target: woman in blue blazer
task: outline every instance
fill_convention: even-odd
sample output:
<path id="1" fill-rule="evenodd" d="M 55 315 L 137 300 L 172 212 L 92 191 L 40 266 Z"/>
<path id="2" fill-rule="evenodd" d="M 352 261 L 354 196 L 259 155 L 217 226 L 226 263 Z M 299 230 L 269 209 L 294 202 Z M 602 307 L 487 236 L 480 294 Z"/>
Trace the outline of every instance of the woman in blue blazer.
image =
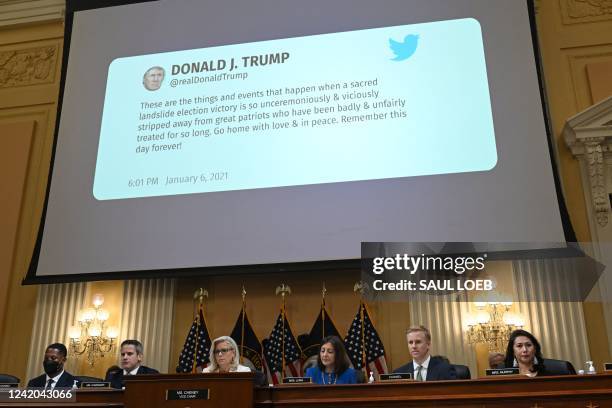
<path id="1" fill-rule="evenodd" d="M 305 375 L 312 378 L 313 383 L 324 385 L 339 384 L 357 384 L 357 373 L 350 365 L 350 361 L 348 357 L 342 341 L 336 336 L 328 336 L 322 340 L 322 344 L 317 361 L 317 366 L 308 368 Z"/>

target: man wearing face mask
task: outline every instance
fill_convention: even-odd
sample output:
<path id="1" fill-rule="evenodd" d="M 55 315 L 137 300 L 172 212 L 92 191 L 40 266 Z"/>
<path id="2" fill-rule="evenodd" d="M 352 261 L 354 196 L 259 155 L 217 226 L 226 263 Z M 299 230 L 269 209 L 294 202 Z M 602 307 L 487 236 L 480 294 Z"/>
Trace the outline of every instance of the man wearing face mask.
<path id="1" fill-rule="evenodd" d="M 45 373 L 29 381 L 27 387 L 38 387 L 47 389 L 62 388 L 72 388 L 75 384 L 75 378 L 69 373 L 64 370 L 64 365 L 66 361 L 67 352 L 66 345 L 59 343 L 53 343 L 47 347 L 43 362 L 43 366 Z"/>

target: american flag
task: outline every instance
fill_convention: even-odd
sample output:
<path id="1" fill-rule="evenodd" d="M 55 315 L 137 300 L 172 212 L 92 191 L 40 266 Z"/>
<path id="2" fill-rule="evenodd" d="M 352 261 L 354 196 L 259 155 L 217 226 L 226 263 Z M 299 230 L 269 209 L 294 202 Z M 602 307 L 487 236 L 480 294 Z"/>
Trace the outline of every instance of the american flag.
<path id="1" fill-rule="evenodd" d="M 282 380 L 281 371 L 283 367 L 283 354 L 284 356 L 284 376 L 299 376 L 301 371 L 301 350 L 291 329 L 285 315 L 282 311 L 278 317 L 273 330 L 268 339 L 263 341 L 264 355 L 269 380 L 274 384 L 279 384 Z"/>
<path id="2" fill-rule="evenodd" d="M 204 317 L 202 308 L 200 308 L 198 314 L 192 324 L 184 344 L 183 349 L 180 355 L 178 365 L 176 369 L 176 373 L 184 373 L 195 372 L 196 367 L 202 368 L 210 364 L 209 355 L 211 343 L 211 339 L 207 329 L 206 323 Z M 195 356 L 195 365 L 194 363 Z"/>
<path id="3" fill-rule="evenodd" d="M 364 356 L 367 367 L 368 374 L 373 371 L 374 377 L 388 372 L 385 356 L 384 346 L 376 330 L 373 325 L 366 307 L 364 303 L 360 302 L 359 309 L 351 325 L 344 343 L 348 354 L 355 369 L 359 370 L 364 368 Z M 364 350 L 364 340 L 365 342 L 365 353 Z"/>

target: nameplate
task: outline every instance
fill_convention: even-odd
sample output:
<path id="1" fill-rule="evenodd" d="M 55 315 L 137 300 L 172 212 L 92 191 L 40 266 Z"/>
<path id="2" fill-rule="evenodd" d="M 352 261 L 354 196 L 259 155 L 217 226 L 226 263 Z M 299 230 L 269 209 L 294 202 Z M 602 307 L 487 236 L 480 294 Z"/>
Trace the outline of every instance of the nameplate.
<path id="1" fill-rule="evenodd" d="M 208 400 L 210 397 L 209 389 L 188 389 L 184 390 L 166 390 L 166 400 Z"/>
<path id="2" fill-rule="evenodd" d="M 604 363 L 604 371 L 612 371 L 612 363 Z"/>
<path id="3" fill-rule="evenodd" d="M 502 369 L 486 369 L 486 376 L 497 376 L 514 375 L 518 375 L 519 373 L 519 368 L 506 368 Z"/>
<path id="4" fill-rule="evenodd" d="M 0 389 L 11 388 L 17 388 L 19 384 L 17 383 L 0 383 Z"/>
<path id="5" fill-rule="evenodd" d="M 389 374 L 380 374 L 380 379 L 381 381 L 402 380 L 412 380 L 412 374 L 410 373 L 393 373 Z"/>
<path id="6" fill-rule="evenodd" d="M 89 381 L 87 382 L 81 382 L 80 384 L 80 388 L 110 388 L 110 382 L 96 381 Z"/>
<path id="7" fill-rule="evenodd" d="M 283 384 L 297 384 L 312 383 L 312 379 L 309 377 L 286 377 L 282 380 Z"/>

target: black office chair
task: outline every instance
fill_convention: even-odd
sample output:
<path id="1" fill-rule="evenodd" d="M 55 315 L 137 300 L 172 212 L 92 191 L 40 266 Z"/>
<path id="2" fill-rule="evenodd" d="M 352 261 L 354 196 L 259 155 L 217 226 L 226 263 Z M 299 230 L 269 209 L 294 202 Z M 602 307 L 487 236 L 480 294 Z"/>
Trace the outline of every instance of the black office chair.
<path id="1" fill-rule="evenodd" d="M 575 375 L 576 373 L 575 369 L 569 361 L 552 359 L 544 359 L 543 363 L 544 367 L 544 371 L 541 375 L 549 376 L 562 375 Z M 506 368 L 504 363 L 502 363 L 495 367 L 501 369 Z"/>
<path id="2" fill-rule="evenodd" d="M 255 369 L 253 378 L 254 382 L 254 386 L 257 387 L 267 387 L 268 383 L 266 375 L 262 372 Z"/>
<path id="3" fill-rule="evenodd" d="M 0 383 L 4 383 L 5 384 L 9 383 L 12 384 L 16 383 L 20 383 L 20 379 L 18 377 L 8 374 L 0 374 Z"/>
<path id="4" fill-rule="evenodd" d="M 572 364 L 568 361 L 552 359 L 544 359 L 543 363 L 544 369 L 546 375 L 575 375 L 576 373 L 575 369 Z"/>
<path id="5" fill-rule="evenodd" d="M 457 379 L 462 380 L 467 380 L 471 379 L 471 375 L 469 367 L 465 365 L 453 364 L 451 365 L 455 368 Z"/>
<path id="6" fill-rule="evenodd" d="M 313 367 L 317 366 L 318 362 L 318 355 L 315 355 L 310 357 L 304 362 L 303 366 L 303 370 L 305 373 L 307 369 Z"/>
<path id="7" fill-rule="evenodd" d="M 468 366 L 456 364 L 451 364 L 449 360 L 446 356 L 438 355 L 437 356 L 433 356 L 433 358 L 436 358 L 441 360 L 452 366 L 455 370 L 456 372 L 456 376 L 458 380 L 471 379 L 471 374 Z"/>

